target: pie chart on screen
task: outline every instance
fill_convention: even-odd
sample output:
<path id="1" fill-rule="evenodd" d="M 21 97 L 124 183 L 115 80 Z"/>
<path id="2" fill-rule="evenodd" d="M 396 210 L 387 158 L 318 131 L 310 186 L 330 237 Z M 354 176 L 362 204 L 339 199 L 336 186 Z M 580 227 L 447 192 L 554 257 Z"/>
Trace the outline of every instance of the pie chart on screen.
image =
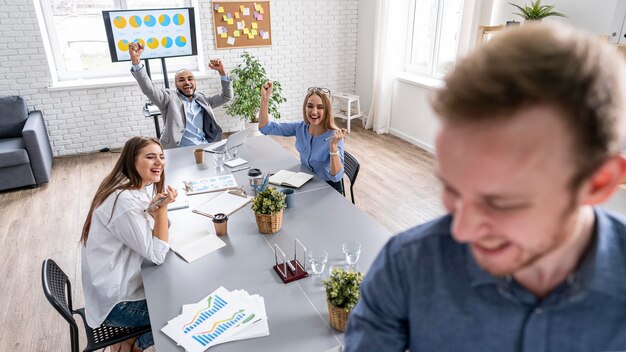
<path id="1" fill-rule="evenodd" d="M 185 19 L 183 15 L 181 14 L 177 14 L 173 16 L 173 21 L 176 25 L 181 26 L 183 24 L 184 24 Z"/>
<path id="2" fill-rule="evenodd" d="M 170 24 L 171 20 L 169 16 L 165 14 L 161 14 L 163 15 L 160 15 L 158 20 L 161 25 L 163 26 L 167 26 Z"/>
<path id="3" fill-rule="evenodd" d="M 113 22 L 114 26 L 120 29 L 126 27 L 127 22 L 125 18 L 121 16 L 116 16 L 113 20 Z"/>
<path id="4" fill-rule="evenodd" d="M 141 18 L 138 16 L 131 16 L 129 20 L 131 26 L 135 28 L 137 28 L 141 26 L 142 22 Z"/>
<path id="5" fill-rule="evenodd" d="M 153 36 L 153 38 L 149 38 L 147 41 L 147 46 L 151 49 L 155 49 L 159 46 L 159 42 L 156 37 L 155 39 Z"/>
<path id="6" fill-rule="evenodd" d="M 172 46 L 173 42 L 171 38 L 169 37 L 163 37 L 161 41 L 161 45 L 165 48 L 170 48 Z"/>
<path id="7" fill-rule="evenodd" d="M 129 43 L 127 40 L 123 39 L 121 40 L 119 40 L 117 44 L 119 50 L 122 51 L 128 51 L 129 47 Z"/>
<path id="8" fill-rule="evenodd" d="M 183 47 L 187 44 L 187 40 L 186 37 L 182 36 L 178 36 L 175 41 L 176 45 L 179 47 Z"/>
<path id="9" fill-rule="evenodd" d="M 154 16 L 150 15 L 146 15 L 143 20 L 145 25 L 149 27 L 153 27 L 156 23 L 156 20 Z"/>

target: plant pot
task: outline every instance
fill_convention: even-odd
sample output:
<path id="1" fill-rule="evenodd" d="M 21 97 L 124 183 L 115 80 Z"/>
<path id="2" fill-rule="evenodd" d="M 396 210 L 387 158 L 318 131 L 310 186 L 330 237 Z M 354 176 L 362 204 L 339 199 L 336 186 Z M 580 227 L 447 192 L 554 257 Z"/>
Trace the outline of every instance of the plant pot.
<path id="1" fill-rule="evenodd" d="M 339 331 L 344 332 L 346 328 L 348 319 L 350 312 L 343 308 L 339 308 L 332 305 L 328 299 L 326 300 L 328 309 L 330 324 L 333 328 Z"/>
<path id="2" fill-rule="evenodd" d="M 257 226 L 260 232 L 264 234 L 273 234 L 277 232 L 281 229 L 282 223 L 283 214 L 283 210 L 281 210 L 277 213 L 271 214 L 263 214 L 255 213 L 255 215 Z"/>
<path id="3" fill-rule="evenodd" d="M 249 136 L 258 136 L 262 134 L 260 133 L 258 125 L 260 124 L 257 122 L 246 122 L 245 125 L 246 129 L 250 128 L 251 130 L 249 134 Z"/>

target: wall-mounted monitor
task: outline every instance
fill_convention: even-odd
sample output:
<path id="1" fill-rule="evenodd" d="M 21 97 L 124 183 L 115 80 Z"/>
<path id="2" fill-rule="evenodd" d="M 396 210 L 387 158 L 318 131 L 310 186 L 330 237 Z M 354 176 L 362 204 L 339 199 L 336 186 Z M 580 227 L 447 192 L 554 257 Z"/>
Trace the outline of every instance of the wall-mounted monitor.
<path id="1" fill-rule="evenodd" d="M 197 53 L 194 9 L 190 7 L 180 8 L 152 9 L 102 11 L 104 20 L 111 57 L 113 62 L 130 61 L 128 47 L 131 42 L 139 42 L 144 46 L 143 59 L 174 57 L 196 55 Z"/>
<path id="2" fill-rule="evenodd" d="M 626 1 L 620 0 L 616 3 L 616 8 L 610 30 L 609 42 L 615 44 L 626 44 Z"/>

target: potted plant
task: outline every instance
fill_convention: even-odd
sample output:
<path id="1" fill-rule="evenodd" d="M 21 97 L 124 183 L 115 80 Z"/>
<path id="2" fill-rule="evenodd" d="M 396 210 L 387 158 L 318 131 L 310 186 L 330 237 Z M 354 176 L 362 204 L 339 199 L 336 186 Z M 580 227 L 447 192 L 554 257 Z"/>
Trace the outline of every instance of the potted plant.
<path id="1" fill-rule="evenodd" d="M 546 17 L 553 16 L 564 17 L 568 17 L 561 13 L 553 11 L 555 6 L 551 5 L 542 5 L 540 0 L 531 1 L 531 5 L 520 6 L 516 4 L 508 3 L 521 11 L 513 14 L 520 16 L 526 20 L 540 20 Z"/>
<path id="2" fill-rule="evenodd" d="M 277 190 L 273 187 L 267 187 L 259 193 L 253 200 L 252 209 L 255 213 L 256 220 L 259 231 L 264 234 L 272 234 L 278 232 L 281 228 L 282 224 L 283 210 L 285 207 L 285 195 Z"/>
<path id="3" fill-rule="evenodd" d="M 330 322 L 332 327 L 340 331 L 345 331 L 346 326 L 349 314 L 360 298 L 359 287 L 363 279 L 363 273 L 334 268 L 332 271 L 329 279 L 323 281 L 325 288 Z"/>
<path id="4" fill-rule="evenodd" d="M 231 70 L 231 75 L 233 79 L 234 100 L 226 107 L 226 113 L 231 116 L 238 116 L 249 124 L 258 124 L 258 119 L 257 115 L 260 108 L 260 93 L 261 87 L 265 82 L 269 81 L 264 68 L 257 58 L 245 51 L 240 55 L 243 59 L 243 63 Z M 274 80 L 273 93 L 269 100 L 269 113 L 277 119 L 281 116 L 277 106 L 287 100 L 282 95 L 282 88 L 280 82 Z"/>

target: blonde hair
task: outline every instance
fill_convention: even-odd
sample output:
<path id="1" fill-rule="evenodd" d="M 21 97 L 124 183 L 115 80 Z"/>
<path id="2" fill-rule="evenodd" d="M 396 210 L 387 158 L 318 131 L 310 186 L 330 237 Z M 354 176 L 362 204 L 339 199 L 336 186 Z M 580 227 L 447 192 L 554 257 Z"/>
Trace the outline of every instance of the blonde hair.
<path id="1" fill-rule="evenodd" d="M 570 129 L 573 142 L 572 156 L 578 171 L 572 178 L 571 186 L 575 187 L 592 174 L 608 156 L 620 151 L 624 119 L 626 95 L 624 59 L 616 49 L 594 37 L 584 34 L 564 25 L 534 23 L 507 30 L 459 62 L 446 78 L 444 87 L 436 92 L 432 101 L 433 108 L 444 122 L 462 123 L 480 120 L 505 119 L 515 112 L 528 106 L 541 104 L 552 105 L 560 109 L 565 123 Z"/>
<path id="2" fill-rule="evenodd" d="M 320 97 L 322 101 L 324 108 L 324 114 L 322 122 L 322 127 L 326 130 L 334 130 L 338 129 L 334 121 L 334 116 L 333 111 L 332 102 L 328 95 L 319 90 L 315 89 L 308 92 L 308 93 L 305 97 L 303 104 L 303 119 L 305 123 L 310 124 L 307 117 L 306 110 L 307 105 L 308 101 L 311 96 L 316 95 Z"/>
<path id="3" fill-rule="evenodd" d="M 100 185 L 93 199 L 82 230 L 81 235 L 80 243 L 86 245 L 91 224 L 94 210 L 106 200 L 115 190 L 138 189 L 142 187 L 142 180 L 136 168 L 136 160 L 140 150 L 151 143 L 156 144 L 163 150 L 162 146 L 158 139 L 151 137 L 146 137 L 138 136 L 130 139 L 126 142 L 120 155 L 112 171 L 105 178 Z M 162 174 L 159 182 L 155 185 L 154 189 L 155 193 L 161 193 L 164 189 L 164 174 Z M 116 199 L 113 208 L 115 207 Z"/>

